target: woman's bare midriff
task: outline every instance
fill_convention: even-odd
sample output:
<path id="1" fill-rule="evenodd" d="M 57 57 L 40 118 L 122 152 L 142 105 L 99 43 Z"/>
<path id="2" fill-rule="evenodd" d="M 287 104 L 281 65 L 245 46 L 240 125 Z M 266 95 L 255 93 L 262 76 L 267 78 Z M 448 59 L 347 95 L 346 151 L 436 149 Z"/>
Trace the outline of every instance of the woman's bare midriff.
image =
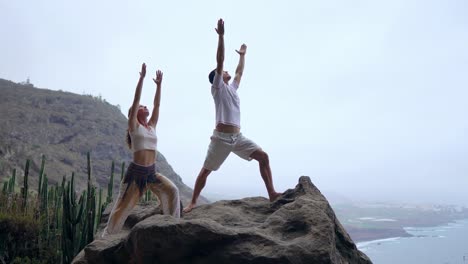
<path id="1" fill-rule="evenodd" d="M 216 126 L 216 131 L 224 133 L 238 133 L 240 132 L 240 128 L 235 126 L 219 123 Z"/>
<path id="2" fill-rule="evenodd" d="M 133 157 L 133 162 L 139 165 L 146 166 L 148 166 L 154 164 L 156 160 L 156 151 L 154 150 L 140 150 L 136 152 L 134 152 Z"/>

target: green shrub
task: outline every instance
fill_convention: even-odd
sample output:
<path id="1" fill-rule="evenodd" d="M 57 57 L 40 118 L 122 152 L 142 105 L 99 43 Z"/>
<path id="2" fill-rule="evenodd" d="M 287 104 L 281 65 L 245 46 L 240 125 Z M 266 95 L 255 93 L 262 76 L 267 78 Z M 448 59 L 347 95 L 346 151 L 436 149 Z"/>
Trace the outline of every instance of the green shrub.
<path id="1" fill-rule="evenodd" d="M 39 232 L 39 227 L 38 222 L 28 216 L 24 216 L 20 214 L 8 214 L 0 213 L 0 254 L 3 258 L 7 262 L 12 260 L 18 256 L 23 256 L 35 250 L 37 240 Z"/>
<path id="2" fill-rule="evenodd" d="M 19 212 L 17 213 L 0 213 L 0 258 L 4 260 L 7 263 L 59 263 L 59 252 L 56 252 L 52 245 L 42 244 L 41 246 L 38 242 L 41 229 L 40 221 L 35 219 L 32 215 L 24 215 Z"/>

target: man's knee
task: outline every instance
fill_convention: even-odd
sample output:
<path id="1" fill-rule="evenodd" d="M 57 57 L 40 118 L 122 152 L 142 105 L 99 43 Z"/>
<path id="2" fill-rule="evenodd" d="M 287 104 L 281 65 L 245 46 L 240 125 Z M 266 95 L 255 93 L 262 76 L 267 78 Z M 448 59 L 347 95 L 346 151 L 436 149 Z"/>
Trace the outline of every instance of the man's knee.
<path id="1" fill-rule="evenodd" d="M 206 180 L 208 176 L 209 176 L 212 171 L 213 170 L 210 170 L 205 168 L 204 167 L 198 176 L 198 178 L 202 180 Z"/>
<path id="2" fill-rule="evenodd" d="M 269 157 L 267 153 L 261 150 L 257 151 L 254 153 L 254 157 L 260 164 L 261 165 L 268 165 L 269 163 Z"/>
<path id="3" fill-rule="evenodd" d="M 265 152 L 263 152 L 263 164 L 265 165 L 269 165 L 269 157 L 267 153 Z"/>

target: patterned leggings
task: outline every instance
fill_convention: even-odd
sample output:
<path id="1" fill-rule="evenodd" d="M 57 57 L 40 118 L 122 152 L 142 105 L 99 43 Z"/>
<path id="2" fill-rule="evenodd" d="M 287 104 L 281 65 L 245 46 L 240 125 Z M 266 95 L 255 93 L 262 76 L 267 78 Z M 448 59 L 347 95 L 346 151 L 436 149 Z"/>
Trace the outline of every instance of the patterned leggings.
<path id="1" fill-rule="evenodd" d="M 122 228 L 128 216 L 133 208 L 137 203 L 148 188 L 158 197 L 163 214 L 171 215 L 176 218 L 180 218 L 180 200 L 178 187 L 167 178 L 159 173 L 155 173 L 155 168 L 154 164 L 150 166 L 146 167 L 131 163 L 121 184 L 118 197 L 110 214 L 107 225 L 102 234 L 102 237 L 119 232 Z"/>

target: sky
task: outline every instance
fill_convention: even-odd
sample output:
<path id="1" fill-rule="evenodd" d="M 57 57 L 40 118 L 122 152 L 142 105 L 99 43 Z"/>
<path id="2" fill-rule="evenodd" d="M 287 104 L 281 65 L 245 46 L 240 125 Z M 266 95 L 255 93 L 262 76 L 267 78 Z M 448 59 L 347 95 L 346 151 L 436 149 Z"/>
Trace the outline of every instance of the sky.
<path id="1" fill-rule="evenodd" d="M 141 103 L 151 107 L 155 90 L 152 78 L 158 68 L 164 72 L 160 117 L 157 130 L 159 140 L 158 147 L 185 183 L 192 187 L 204 160 L 215 122 L 214 105 L 207 76 L 216 65 L 217 36 L 214 29 L 219 18 L 225 19 L 225 69 L 233 74 L 238 61 L 237 50 L 243 42 L 247 45 L 246 64 L 240 89 L 242 133 L 262 147 L 269 155 L 275 186 L 278 191 L 294 188 L 300 176 L 305 175 L 329 198 L 343 197 L 351 200 L 468 204 L 468 22 L 468 2 L 464 0 L 431 1 L 413 0 L 377 1 L 373 0 L 281 1 L 110 1 L 0 0 L 0 78 L 21 82 L 29 78 L 36 87 L 100 96 L 126 113 L 131 105 L 142 62 L 147 64 L 147 75 L 144 84 Z M 247 162 L 232 154 L 220 169 L 209 176 L 207 185 L 202 194 L 231 198 L 267 195 L 255 161 Z"/>

